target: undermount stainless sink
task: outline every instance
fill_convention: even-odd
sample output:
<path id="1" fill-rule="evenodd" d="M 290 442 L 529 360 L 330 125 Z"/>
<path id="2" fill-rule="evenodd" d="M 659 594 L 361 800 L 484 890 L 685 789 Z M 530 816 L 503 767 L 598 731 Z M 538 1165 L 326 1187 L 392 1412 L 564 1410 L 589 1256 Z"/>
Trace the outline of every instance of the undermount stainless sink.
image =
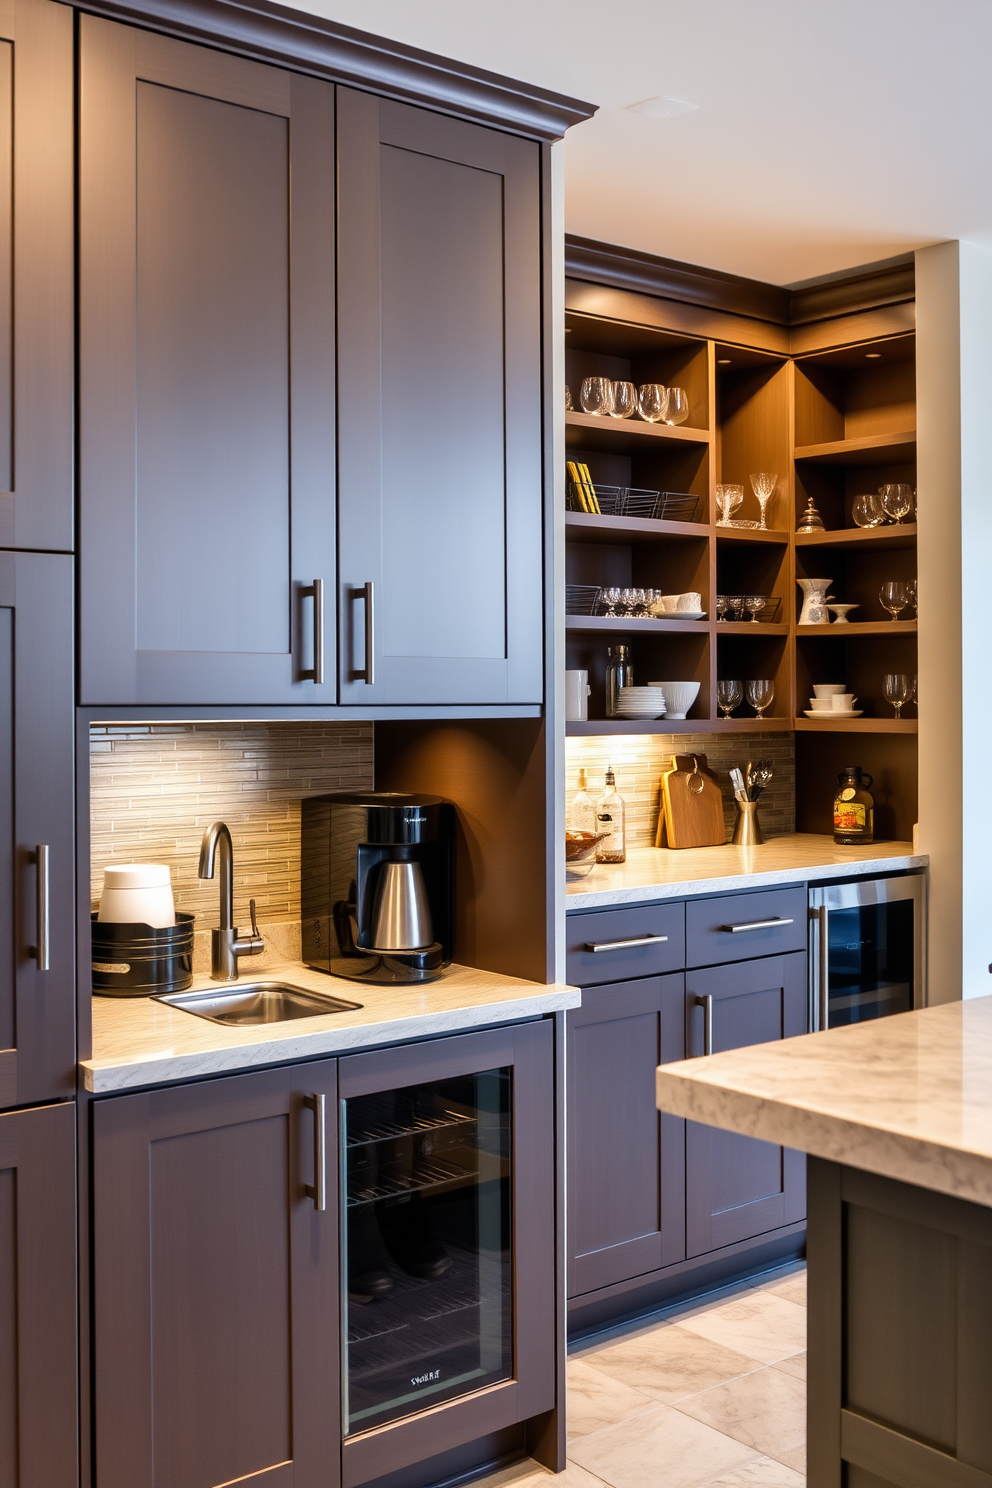
<path id="1" fill-rule="evenodd" d="M 262 1025 L 359 1009 L 362 1004 L 315 992 L 278 981 L 259 981 L 203 990 L 159 995 L 155 1000 L 211 1021 L 232 1026 Z"/>

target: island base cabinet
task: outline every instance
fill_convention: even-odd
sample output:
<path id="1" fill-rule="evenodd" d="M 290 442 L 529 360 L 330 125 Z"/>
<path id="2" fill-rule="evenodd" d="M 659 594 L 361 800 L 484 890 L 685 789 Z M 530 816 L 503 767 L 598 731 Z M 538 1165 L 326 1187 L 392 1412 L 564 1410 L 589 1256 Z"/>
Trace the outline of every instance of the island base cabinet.
<path id="1" fill-rule="evenodd" d="M 799 1221 L 805 1213 L 804 1155 L 782 1147 L 694 1122 L 686 1122 L 686 1223 L 687 1255 L 696 1256 Z M 686 1051 L 689 1056 L 702 1054 L 707 1047 L 716 1053 L 795 1036 L 807 1031 L 806 954 L 798 952 L 687 972 L 686 978 Z"/>
<path id="2" fill-rule="evenodd" d="M 340 1459 L 338 1229 L 333 1186 L 336 1116 L 336 1061 L 329 1061 L 106 1099 L 93 1105 L 93 1304 L 96 1488 L 210 1488 L 244 1479 L 261 1488 L 329 1488 L 337 1479 Z"/>
<path id="3" fill-rule="evenodd" d="M 75 1195 L 75 1109 L 68 1103 L 0 1115 L 0 1483 L 6 1488 L 76 1488 L 78 1481 Z"/>

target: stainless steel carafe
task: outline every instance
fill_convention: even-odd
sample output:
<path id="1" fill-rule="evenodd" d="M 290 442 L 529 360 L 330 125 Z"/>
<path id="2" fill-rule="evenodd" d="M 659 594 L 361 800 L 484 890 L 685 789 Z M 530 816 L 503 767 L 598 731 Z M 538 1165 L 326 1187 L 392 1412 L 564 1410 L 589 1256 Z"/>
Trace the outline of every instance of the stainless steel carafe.
<path id="1" fill-rule="evenodd" d="M 380 864 L 376 886 L 372 922 L 373 927 L 371 949 L 383 951 L 409 951 L 423 949 L 433 942 L 432 922 L 426 887 L 419 862 L 411 860 L 385 861 Z"/>

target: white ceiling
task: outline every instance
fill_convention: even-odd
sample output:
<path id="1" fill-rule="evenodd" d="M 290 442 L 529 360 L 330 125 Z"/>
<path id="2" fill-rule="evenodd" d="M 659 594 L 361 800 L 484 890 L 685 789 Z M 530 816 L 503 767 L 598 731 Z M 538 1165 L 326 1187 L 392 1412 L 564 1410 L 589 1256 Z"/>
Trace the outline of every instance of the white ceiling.
<path id="1" fill-rule="evenodd" d="M 885 258 L 926 243 L 959 237 L 992 245 L 992 4 L 987 0 L 672 0 L 363 0 L 304 0 L 297 8 L 598 104 L 600 112 L 565 136 L 566 226 L 570 232 L 777 283 L 790 283 Z M 628 105 L 661 93 L 699 105 L 676 118 L 655 119 L 628 112 Z"/>

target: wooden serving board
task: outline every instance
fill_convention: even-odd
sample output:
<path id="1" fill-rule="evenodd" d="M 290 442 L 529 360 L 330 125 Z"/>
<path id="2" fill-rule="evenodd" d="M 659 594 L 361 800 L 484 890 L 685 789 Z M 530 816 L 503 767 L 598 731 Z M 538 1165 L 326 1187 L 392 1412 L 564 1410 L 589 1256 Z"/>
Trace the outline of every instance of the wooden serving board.
<path id="1" fill-rule="evenodd" d="M 724 844 L 726 840 L 722 795 L 714 775 L 710 772 L 704 754 L 694 757 L 698 764 L 698 773 L 694 768 L 693 756 L 675 756 L 672 767 L 661 776 L 661 807 L 656 845 L 677 849 Z"/>

